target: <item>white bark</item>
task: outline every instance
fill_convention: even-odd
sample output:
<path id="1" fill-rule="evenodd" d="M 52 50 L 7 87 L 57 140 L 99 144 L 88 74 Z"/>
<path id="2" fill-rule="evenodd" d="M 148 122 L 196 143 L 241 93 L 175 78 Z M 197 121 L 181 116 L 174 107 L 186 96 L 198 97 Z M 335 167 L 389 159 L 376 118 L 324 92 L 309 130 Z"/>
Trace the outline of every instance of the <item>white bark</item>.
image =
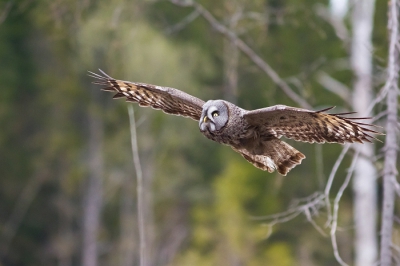
<path id="1" fill-rule="evenodd" d="M 397 0 L 391 0 L 389 6 L 389 16 L 388 25 L 390 33 L 388 63 L 388 77 L 385 86 L 385 90 L 387 90 L 387 123 L 386 127 L 385 156 L 383 186 L 383 197 L 382 216 L 381 235 L 380 258 L 380 266 L 388 266 L 392 265 L 392 253 L 391 249 L 392 239 L 393 217 L 395 198 L 395 190 L 394 188 L 397 183 L 396 177 L 398 173 L 396 165 L 398 145 L 397 144 L 397 129 L 398 123 L 397 119 L 398 97 L 398 82 L 399 60 L 398 42 L 399 38 L 399 4 Z"/>
<path id="2" fill-rule="evenodd" d="M 355 265 L 360 266 L 364 266 L 375 265 L 377 258 L 376 214 L 377 212 L 377 191 L 376 181 L 377 175 L 376 170 L 373 164 L 369 159 L 373 157 L 374 153 L 374 146 L 371 144 L 355 145 L 355 147 L 361 154 L 355 167 L 355 172 L 353 181 L 354 203 L 355 241 Z M 372 114 L 366 113 L 369 105 L 373 99 L 372 90 L 372 39 L 373 19 L 375 0 L 354 0 L 352 16 L 352 35 L 351 60 L 353 72 L 355 76 L 353 98 L 353 102 L 354 110 L 358 112 L 360 116 L 367 116 Z"/>
<path id="3" fill-rule="evenodd" d="M 348 4 L 349 6 L 348 0 L 330 0 L 329 3 L 330 13 L 331 11 L 332 16 L 333 16 L 338 19 L 343 19 L 346 15 L 348 11 Z"/>

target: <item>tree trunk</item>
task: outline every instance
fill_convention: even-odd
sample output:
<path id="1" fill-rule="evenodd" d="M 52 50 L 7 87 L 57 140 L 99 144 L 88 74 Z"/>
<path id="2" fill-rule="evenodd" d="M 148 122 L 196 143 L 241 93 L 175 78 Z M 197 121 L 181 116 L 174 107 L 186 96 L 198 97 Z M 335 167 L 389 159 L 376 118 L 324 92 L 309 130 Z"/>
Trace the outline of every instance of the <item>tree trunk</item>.
<path id="1" fill-rule="evenodd" d="M 370 158 L 373 158 L 374 152 L 374 146 L 370 144 L 354 146 L 360 151 L 360 156 L 355 167 L 355 171 L 353 181 L 354 203 L 355 241 L 355 266 L 374 266 L 377 259 L 376 214 L 377 202 L 376 181 L 377 175 L 376 170 Z M 352 69 L 355 76 L 353 98 L 353 102 L 354 110 L 361 116 L 368 116 L 372 114 L 365 113 L 373 99 L 372 90 L 372 39 L 373 19 L 375 0 L 354 0 L 352 16 L 352 35 L 351 58 Z"/>
<path id="2" fill-rule="evenodd" d="M 89 116 L 89 152 L 88 156 L 89 166 L 89 173 L 87 183 L 84 190 L 83 211 L 83 230 L 82 265 L 85 266 L 94 266 L 98 265 L 97 259 L 98 257 L 97 238 L 100 222 L 100 215 L 102 203 L 102 189 L 103 161 L 102 150 L 103 128 L 103 124 L 99 115 L 95 114 L 93 109 L 92 109 Z"/>
<path id="3" fill-rule="evenodd" d="M 395 200 L 394 182 L 397 182 L 396 178 L 397 170 L 396 166 L 398 145 L 397 144 L 397 135 L 396 137 L 398 123 L 397 119 L 398 97 L 398 79 L 399 59 L 398 44 L 399 34 L 398 21 L 399 17 L 398 12 L 398 0 L 391 0 L 389 3 L 389 12 L 388 27 L 390 33 L 388 63 L 388 77 L 384 88 L 388 90 L 387 99 L 387 123 L 386 128 L 385 155 L 383 186 L 383 201 L 382 212 L 381 235 L 380 258 L 380 266 L 390 266 L 392 261 L 392 254 L 391 250 L 392 238 L 393 216 Z"/>

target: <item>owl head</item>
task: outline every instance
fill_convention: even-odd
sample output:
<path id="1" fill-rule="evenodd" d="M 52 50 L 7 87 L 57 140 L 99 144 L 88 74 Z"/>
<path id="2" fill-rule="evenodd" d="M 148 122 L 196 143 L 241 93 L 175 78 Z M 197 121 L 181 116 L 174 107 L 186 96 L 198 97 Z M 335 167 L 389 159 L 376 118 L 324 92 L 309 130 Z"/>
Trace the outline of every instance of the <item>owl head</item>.
<path id="1" fill-rule="evenodd" d="M 207 129 L 211 132 L 219 131 L 227 124 L 229 116 L 228 108 L 226 104 L 225 104 L 223 100 L 209 100 L 203 105 L 202 114 L 199 121 L 199 127 L 201 131 L 206 131 Z"/>

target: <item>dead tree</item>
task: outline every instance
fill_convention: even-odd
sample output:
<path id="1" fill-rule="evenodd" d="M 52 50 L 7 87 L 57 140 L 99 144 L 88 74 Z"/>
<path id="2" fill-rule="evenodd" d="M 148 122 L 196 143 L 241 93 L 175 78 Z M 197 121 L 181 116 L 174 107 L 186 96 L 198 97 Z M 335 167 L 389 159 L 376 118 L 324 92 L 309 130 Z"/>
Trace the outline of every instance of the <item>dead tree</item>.
<path id="1" fill-rule="evenodd" d="M 380 255 L 380 266 L 388 266 L 392 265 L 392 240 L 393 216 L 395 200 L 395 188 L 399 187 L 396 179 L 397 173 L 397 169 L 396 165 L 398 145 L 397 144 L 397 131 L 398 123 L 397 118 L 398 98 L 399 88 L 398 90 L 399 52 L 398 42 L 399 40 L 399 4 L 397 0 L 391 0 L 389 3 L 389 11 L 388 26 L 390 34 L 387 74 L 388 75 L 384 91 L 387 91 L 387 108 L 386 139 L 384 148 L 385 156 L 383 183 L 383 196 L 382 215 L 381 232 Z"/>
<path id="2" fill-rule="evenodd" d="M 355 266 L 374 266 L 377 259 L 376 215 L 377 211 L 377 184 L 376 186 L 377 173 L 373 161 L 370 159 L 374 157 L 374 144 L 355 145 L 354 147 L 361 155 L 356 162 L 353 180 L 354 222 L 355 238 Z M 372 70 L 372 39 L 373 19 L 375 0 L 357 0 L 353 1 L 352 18 L 351 64 L 355 79 L 354 84 L 352 105 L 357 113 L 362 116 L 371 116 L 368 112 L 369 106 L 373 99 Z"/>

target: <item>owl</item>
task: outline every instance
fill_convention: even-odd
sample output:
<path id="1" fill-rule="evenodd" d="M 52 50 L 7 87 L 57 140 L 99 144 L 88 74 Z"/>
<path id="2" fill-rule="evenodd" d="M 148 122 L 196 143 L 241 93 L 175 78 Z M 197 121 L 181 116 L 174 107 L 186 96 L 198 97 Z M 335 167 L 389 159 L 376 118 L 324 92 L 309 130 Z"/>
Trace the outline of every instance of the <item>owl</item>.
<path id="1" fill-rule="evenodd" d="M 298 141 L 313 143 L 338 143 L 369 142 L 376 138 L 370 135 L 380 133 L 366 127 L 374 125 L 357 122 L 358 120 L 369 119 L 364 117 L 358 118 L 350 118 L 345 116 L 355 112 L 330 114 L 324 113 L 334 107 L 314 111 L 282 105 L 273 106 L 254 110 L 245 110 L 227 101 L 221 100 L 210 100 L 206 102 L 202 100 L 177 89 L 141 83 L 117 80 L 100 70 L 101 74 L 97 74 L 89 71 L 89 75 L 97 80 L 92 83 L 104 86 L 102 90 L 116 93 L 113 98 L 124 98 L 129 102 L 134 102 L 144 107 L 150 106 L 155 109 L 159 109 L 167 113 L 192 118 L 198 122 L 200 132 L 209 139 L 229 146 L 257 168 L 271 173 L 275 170 L 284 176 L 304 159 L 305 155 L 285 142 L 281 140 L 281 136 Z"/>

